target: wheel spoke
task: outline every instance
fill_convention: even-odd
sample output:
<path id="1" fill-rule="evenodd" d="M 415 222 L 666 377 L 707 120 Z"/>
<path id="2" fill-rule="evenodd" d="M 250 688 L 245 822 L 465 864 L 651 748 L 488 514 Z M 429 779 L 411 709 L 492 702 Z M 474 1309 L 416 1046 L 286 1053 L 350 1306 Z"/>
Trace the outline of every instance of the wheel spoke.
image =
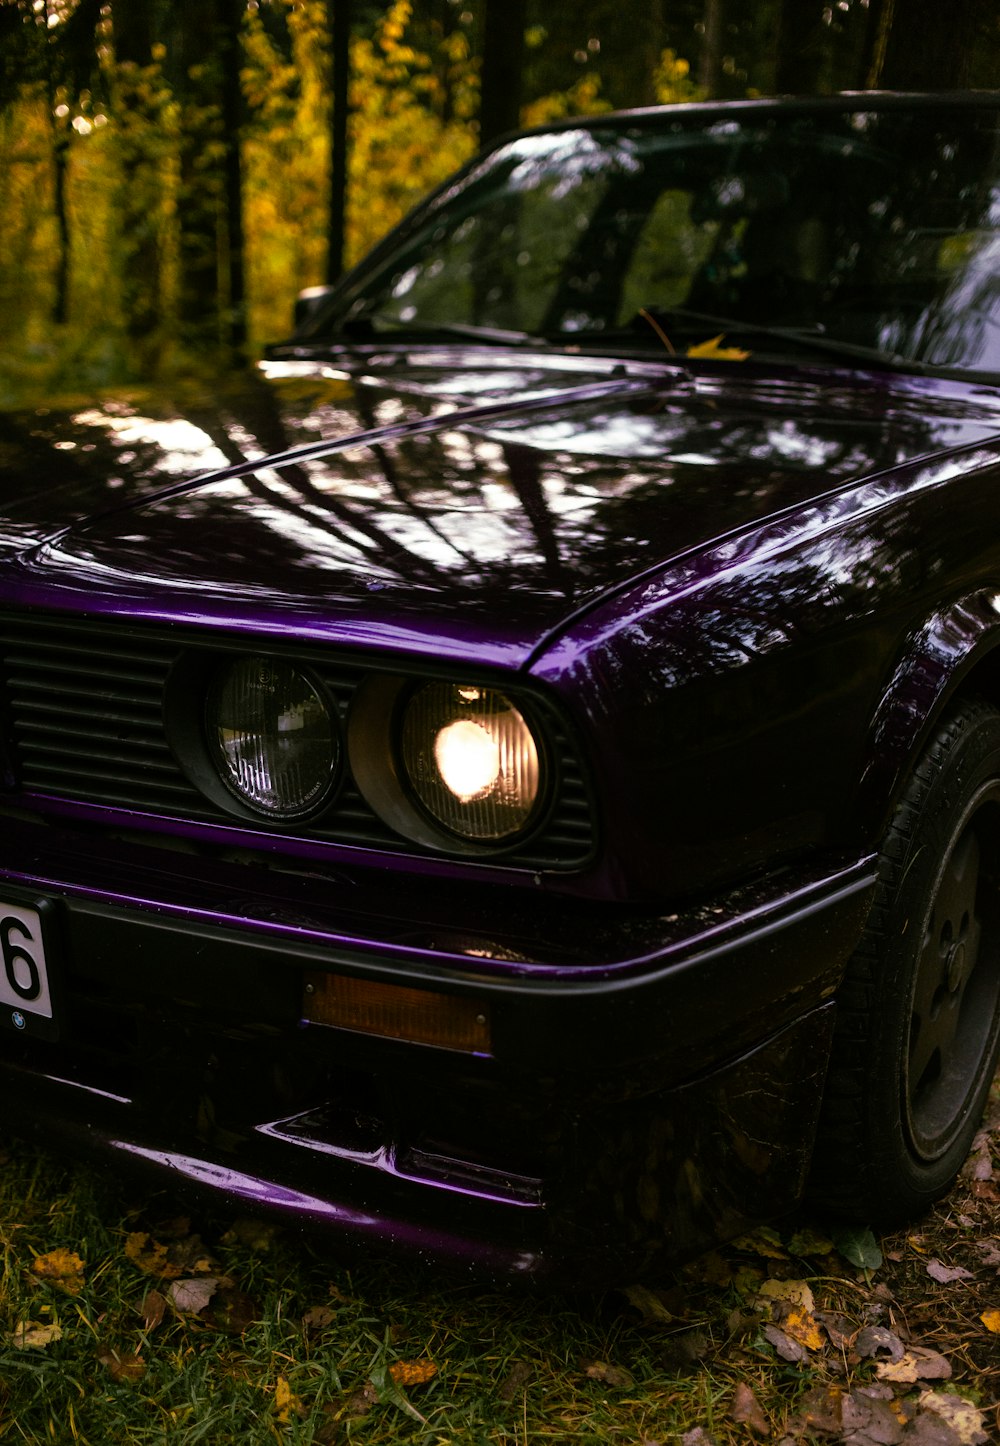
<path id="1" fill-rule="evenodd" d="M 943 870 L 916 971 L 910 1025 L 908 1084 L 911 1109 L 921 1111 L 922 1103 L 931 1109 L 946 1102 L 938 1096 L 941 1090 L 957 1094 L 950 1106 L 957 1110 L 964 1103 L 951 1072 L 967 982 L 976 962 L 981 930 L 974 911 L 979 878 L 980 850 L 976 831 L 970 827 L 956 845 Z"/>
<path id="2" fill-rule="evenodd" d="M 929 1022 L 944 983 L 947 954 L 951 939 L 942 940 L 939 920 L 944 916 L 935 908 L 924 941 L 917 967 L 912 1007 L 914 1021 L 919 1025 Z"/>

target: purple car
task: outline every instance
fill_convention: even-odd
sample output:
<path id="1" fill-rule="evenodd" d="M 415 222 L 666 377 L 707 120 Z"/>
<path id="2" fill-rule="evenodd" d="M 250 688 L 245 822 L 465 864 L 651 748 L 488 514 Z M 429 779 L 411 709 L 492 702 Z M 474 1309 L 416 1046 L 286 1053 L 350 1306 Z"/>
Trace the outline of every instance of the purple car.
<path id="1" fill-rule="evenodd" d="M 345 1247 L 396 1248 L 496 1276 L 624 1277 L 688 1255 L 813 1197 L 827 1210 L 875 1223 L 917 1214 L 948 1189 L 978 1128 L 1000 1037 L 1000 96 L 873 96 L 663 108 L 568 122 L 506 140 L 447 183 L 334 289 L 305 298 L 296 334 L 243 380 L 1 417 L 0 1095 L 8 1125 L 331 1231 Z"/>

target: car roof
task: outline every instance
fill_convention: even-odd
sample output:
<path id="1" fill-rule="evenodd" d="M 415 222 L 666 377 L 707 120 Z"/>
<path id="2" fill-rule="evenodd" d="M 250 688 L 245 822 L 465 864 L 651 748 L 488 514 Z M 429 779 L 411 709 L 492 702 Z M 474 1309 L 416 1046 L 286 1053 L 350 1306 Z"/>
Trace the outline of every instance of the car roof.
<path id="1" fill-rule="evenodd" d="M 578 130 L 654 126 L 667 119 L 712 119 L 727 115 L 764 116 L 779 114 L 842 113 L 853 111 L 925 110 L 1000 109 L 1000 89 L 934 92 L 857 91 L 818 96 L 782 96 L 747 99 L 688 102 L 642 107 L 560 119 L 527 129 L 512 131 L 492 142 L 486 149 L 490 151 L 518 136 Z"/>

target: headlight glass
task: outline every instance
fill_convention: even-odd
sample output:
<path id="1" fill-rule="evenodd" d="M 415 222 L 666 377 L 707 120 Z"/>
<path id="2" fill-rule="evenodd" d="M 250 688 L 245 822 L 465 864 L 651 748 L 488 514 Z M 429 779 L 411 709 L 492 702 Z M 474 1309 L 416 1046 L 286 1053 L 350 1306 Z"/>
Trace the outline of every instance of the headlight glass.
<path id="1" fill-rule="evenodd" d="M 402 759 L 407 778 L 421 804 L 440 825 L 466 839 L 496 841 L 521 832 L 531 819 L 540 795 L 540 750 L 524 716 L 503 693 L 485 687 L 437 683 L 420 688 L 409 701 L 402 722 Z"/>
<path id="2" fill-rule="evenodd" d="M 242 802 L 257 813 L 279 821 L 293 819 L 313 810 L 322 800 L 332 783 L 340 751 L 336 731 L 327 704 L 306 676 L 285 663 L 264 657 L 247 657 L 229 665 L 216 681 L 208 699 L 207 732 L 212 753 L 224 784 Z"/>

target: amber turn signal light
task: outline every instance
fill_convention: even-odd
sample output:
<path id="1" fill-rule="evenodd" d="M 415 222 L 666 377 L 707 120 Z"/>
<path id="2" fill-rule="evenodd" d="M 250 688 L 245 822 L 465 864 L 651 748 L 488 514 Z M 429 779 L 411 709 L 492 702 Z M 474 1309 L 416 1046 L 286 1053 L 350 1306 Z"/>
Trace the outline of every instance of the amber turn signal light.
<path id="1" fill-rule="evenodd" d="M 482 1003 L 469 998 L 345 976 L 312 972 L 305 977 L 303 1015 L 306 1021 L 389 1038 L 481 1055 L 491 1054 L 491 1036 L 488 1012 Z"/>

